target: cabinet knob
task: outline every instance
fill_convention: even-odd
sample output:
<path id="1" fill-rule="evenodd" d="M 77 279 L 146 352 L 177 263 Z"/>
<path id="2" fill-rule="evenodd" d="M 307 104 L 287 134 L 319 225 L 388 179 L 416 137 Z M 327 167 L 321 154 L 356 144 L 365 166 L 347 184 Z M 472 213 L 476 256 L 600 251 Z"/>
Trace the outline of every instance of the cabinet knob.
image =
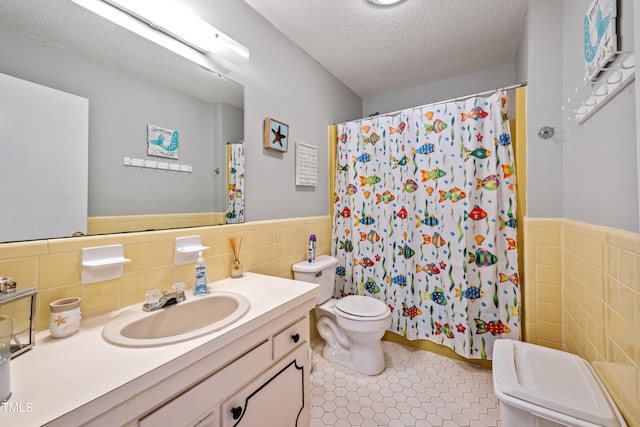
<path id="1" fill-rule="evenodd" d="M 291 340 L 292 339 L 294 343 L 296 343 L 300 340 L 300 336 L 299 334 L 295 334 L 291 336 Z"/>
<path id="2" fill-rule="evenodd" d="M 235 420 L 239 419 L 242 413 L 242 407 L 235 407 L 231 409 L 233 419 Z"/>

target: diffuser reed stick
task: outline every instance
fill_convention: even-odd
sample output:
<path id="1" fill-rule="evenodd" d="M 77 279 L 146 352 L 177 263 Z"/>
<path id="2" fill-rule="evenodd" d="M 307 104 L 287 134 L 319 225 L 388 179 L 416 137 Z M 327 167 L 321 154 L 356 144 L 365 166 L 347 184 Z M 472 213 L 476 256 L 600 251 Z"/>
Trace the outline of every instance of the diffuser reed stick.
<path id="1" fill-rule="evenodd" d="M 232 237 L 234 238 L 229 238 L 230 245 L 232 250 L 234 260 L 231 266 L 230 274 L 231 278 L 237 278 L 242 277 L 243 273 L 242 265 L 239 259 L 239 255 L 240 251 L 242 245 L 243 237 L 240 237 L 239 243 L 236 237 Z"/>
<path id="2" fill-rule="evenodd" d="M 239 255 L 243 239 L 243 237 L 240 237 L 239 243 L 236 236 L 232 238 L 228 238 L 232 249 L 234 259 L 234 263 L 238 263 L 239 261 Z"/>

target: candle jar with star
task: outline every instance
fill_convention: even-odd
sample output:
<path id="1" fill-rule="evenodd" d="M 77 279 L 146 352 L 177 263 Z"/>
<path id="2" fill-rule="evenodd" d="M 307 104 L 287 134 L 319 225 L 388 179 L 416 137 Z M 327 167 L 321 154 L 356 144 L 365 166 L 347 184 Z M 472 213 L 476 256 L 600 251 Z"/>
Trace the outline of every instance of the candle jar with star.
<path id="1" fill-rule="evenodd" d="M 79 328 L 81 317 L 80 307 L 81 305 L 81 298 L 75 297 L 70 298 L 66 298 L 50 303 L 50 317 L 49 328 L 52 336 L 56 338 L 66 337 L 74 334 Z"/>

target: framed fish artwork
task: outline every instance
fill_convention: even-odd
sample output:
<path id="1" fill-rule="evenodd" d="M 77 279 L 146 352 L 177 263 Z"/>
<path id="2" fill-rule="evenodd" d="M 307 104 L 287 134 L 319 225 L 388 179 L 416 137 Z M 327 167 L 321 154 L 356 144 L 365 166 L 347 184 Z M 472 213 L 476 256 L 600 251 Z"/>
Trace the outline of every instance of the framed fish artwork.
<path id="1" fill-rule="evenodd" d="M 289 126 L 282 122 L 271 118 L 266 118 L 264 122 L 264 148 L 266 148 L 282 152 L 287 152 L 289 135 Z"/>
<path id="2" fill-rule="evenodd" d="M 593 0 L 584 17 L 584 47 L 585 69 L 585 83 L 591 82 L 595 81 L 600 73 L 607 64 L 614 59 L 617 49 L 616 20 L 617 13 L 616 4 L 616 0 Z"/>

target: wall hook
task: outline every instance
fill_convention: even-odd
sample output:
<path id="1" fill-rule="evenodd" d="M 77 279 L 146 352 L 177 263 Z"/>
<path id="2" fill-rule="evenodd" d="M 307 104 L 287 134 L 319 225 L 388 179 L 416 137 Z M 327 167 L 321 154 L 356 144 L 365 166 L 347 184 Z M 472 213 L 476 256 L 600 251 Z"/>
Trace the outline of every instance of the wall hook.
<path id="1" fill-rule="evenodd" d="M 544 139 L 544 140 L 549 139 L 553 137 L 555 133 L 555 128 L 553 127 L 548 126 L 544 126 L 539 129 L 537 134 L 539 138 Z"/>
<path id="2" fill-rule="evenodd" d="M 607 49 L 610 54 L 617 54 L 615 55 L 622 54 L 632 54 L 635 52 L 629 51 L 619 51 L 615 50 L 612 46 L 608 46 L 610 47 Z"/>
<path id="3" fill-rule="evenodd" d="M 617 71 L 617 75 L 618 79 L 615 81 L 610 81 L 611 79 L 611 77 L 606 80 L 605 83 L 608 85 L 616 85 L 622 82 L 623 77 L 622 68 L 620 65 L 616 68 L 610 69 L 616 71 Z"/>
<path id="4" fill-rule="evenodd" d="M 609 90 L 608 85 L 602 85 L 601 87 L 594 91 L 593 95 L 597 97 L 599 97 L 606 96 L 609 92 Z M 604 93 L 599 93 L 601 88 L 603 89 Z"/>
<path id="5" fill-rule="evenodd" d="M 586 95 L 590 95 L 588 96 L 592 95 L 592 91 L 587 92 L 583 92 L 578 89 L 580 88 L 575 88 L 574 91 L 577 94 Z"/>

